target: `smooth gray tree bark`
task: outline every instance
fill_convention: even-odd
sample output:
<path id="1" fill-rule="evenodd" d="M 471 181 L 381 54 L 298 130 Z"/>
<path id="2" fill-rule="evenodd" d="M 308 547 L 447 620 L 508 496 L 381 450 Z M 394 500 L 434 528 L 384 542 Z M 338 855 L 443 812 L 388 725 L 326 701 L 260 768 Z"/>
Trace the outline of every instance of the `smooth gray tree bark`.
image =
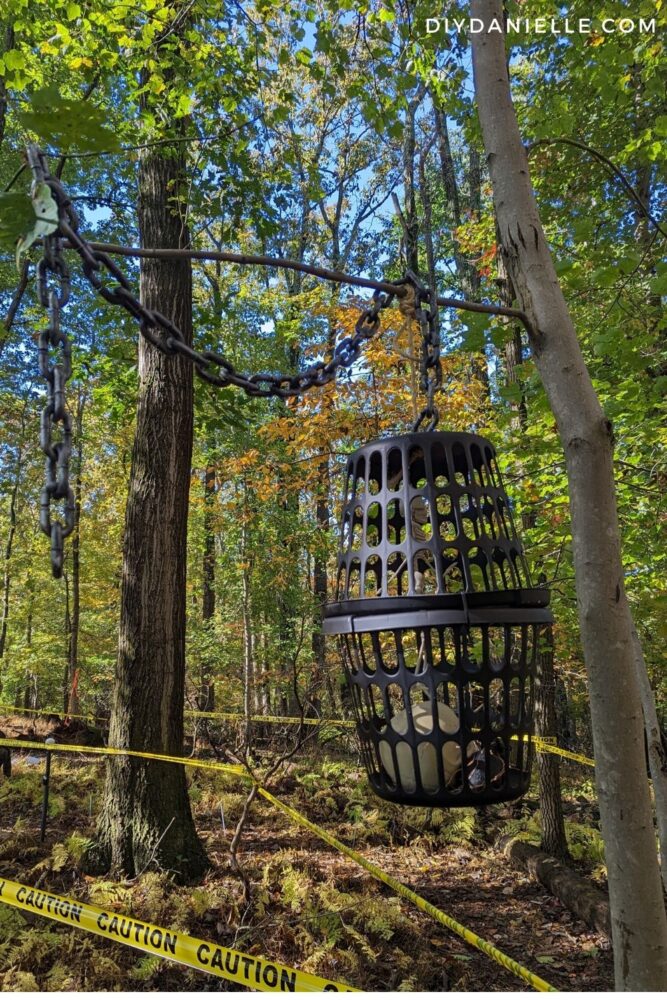
<path id="1" fill-rule="evenodd" d="M 511 96 L 503 32 L 492 29 L 503 24 L 502 0 L 471 0 L 471 16 L 481 18 L 486 29 L 472 35 L 475 92 L 502 246 L 520 305 L 531 322 L 531 348 L 556 420 L 565 456 L 569 486 L 574 563 L 581 636 L 587 670 L 596 760 L 596 779 L 608 872 L 616 986 L 622 990 L 667 990 L 667 928 L 645 763 L 642 707 L 636 669 L 632 619 L 624 589 L 619 528 L 613 474 L 613 430 L 594 391 L 543 232 Z"/>

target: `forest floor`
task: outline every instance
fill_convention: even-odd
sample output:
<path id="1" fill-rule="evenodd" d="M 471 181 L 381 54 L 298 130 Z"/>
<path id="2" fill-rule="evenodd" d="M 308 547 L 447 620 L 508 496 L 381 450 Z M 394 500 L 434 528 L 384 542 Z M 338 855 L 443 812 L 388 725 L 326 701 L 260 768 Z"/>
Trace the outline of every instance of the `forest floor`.
<path id="1" fill-rule="evenodd" d="M 0 781 L 0 876 L 104 907 L 367 990 L 490 991 L 531 990 L 527 984 L 473 948 L 308 831 L 297 827 L 267 801 L 255 800 L 238 857 L 250 887 L 250 902 L 244 902 L 242 882 L 229 868 L 229 843 L 248 791 L 241 778 L 208 771 L 188 771 L 193 814 L 213 867 L 195 886 L 177 885 L 168 873 L 149 870 L 131 882 L 85 876 L 80 863 L 93 836 L 103 788 L 104 760 L 53 755 L 48 835 L 43 845 L 39 840 L 43 763 L 27 751 L 15 754 L 13 778 Z M 498 834 L 511 831 L 536 840 L 539 828 L 533 795 L 518 805 L 479 810 L 404 809 L 372 797 L 354 754 L 336 754 L 316 746 L 294 761 L 273 789 L 275 794 L 447 913 L 560 990 L 610 990 L 613 986 L 611 951 L 607 939 L 576 919 L 538 883 L 518 872 L 489 843 Z M 9 907 L 0 907 L 0 988 L 4 990 L 53 990 L 226 991 L 238 988 L 227 982 Z M 604 886 L 604 871 L 590 776 L 574 766 L 563 776 L 569 837 L 578 870 Z M 0 728 L 13 737 L 26 720 L 0 719 Z M 48 728 L 45 722 L 34 731 L 39 740 Z"/>

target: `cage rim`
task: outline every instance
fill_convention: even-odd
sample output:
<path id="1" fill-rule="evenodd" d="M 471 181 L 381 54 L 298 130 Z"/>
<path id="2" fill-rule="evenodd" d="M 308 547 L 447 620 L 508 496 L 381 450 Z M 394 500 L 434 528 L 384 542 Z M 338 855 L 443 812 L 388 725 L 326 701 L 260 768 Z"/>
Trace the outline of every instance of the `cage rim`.
<path id="1" fill-rule="evenodd" d="M 470 431 L 440 430 L 432 430 L 428 431 L 408 431 L 402 434 L 394 434 L 388 437 L 378 437 L 364 443 L 348 453 L 345 458 L 348 462 L 358 454 L 378 446 L 392 445 L 399 442 L 416 441 L 422 438 L 429 441 L 435 441 L 442 438 L 457 439 L 464 443 L 481 443 L 486 447 L 490 447 L 493 453 L 493 458 L 497 457 L 497 451 L 492 441 L 480 434 Z"/>
<path id="2" fill-rule="evenodd" d="M 550 589 L 542 587 L 533 587 L 520 589 L 487 591 L 476 591 L 442 594 L 416 595 L 397 595 L 389 597 L 357 597 L 349 599 L 328 602 L 323 609 L 324 618 L 345 614 L 368 613 L 372 608 L 374 613 L 392 613 L 398 610 L 402 612 L 439 609 L 462 610 L 473 608 L 507 607 L 518 608 L 547 607 L 550 601 Z"/>
<path id="3" fill-rule="evenodd" d="M 384 631 L 400 629 L 426 628 L 441 625 L 458 626 L 544 624 L 551 624 L 554 620 L 551 610 L 545 607 L 520 608 L 502 607 L 462 610 L 438 609 L 417 611 L 399 608 L 392 613 L 366 613 L 343 612 L 325 617 L 322 623 L 323 633 L 328 635 Z"/>

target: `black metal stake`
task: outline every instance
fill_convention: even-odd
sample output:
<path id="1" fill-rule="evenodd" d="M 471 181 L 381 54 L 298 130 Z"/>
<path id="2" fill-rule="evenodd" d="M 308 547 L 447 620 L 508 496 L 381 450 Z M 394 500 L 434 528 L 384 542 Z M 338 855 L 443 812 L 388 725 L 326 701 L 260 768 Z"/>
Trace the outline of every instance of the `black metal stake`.
<path id="1" fill-rule="evenodd" d="M 41 843 L 45 840 L 48 809 L 51 761 L 51 751 L 47 749 L 46 754 L 45 771 L 42 777 L 43 795 L 41 823 L 40 838 Z M 55 740 L 51 738 L 46 740 L 47 746 L 55 744 Z"/>

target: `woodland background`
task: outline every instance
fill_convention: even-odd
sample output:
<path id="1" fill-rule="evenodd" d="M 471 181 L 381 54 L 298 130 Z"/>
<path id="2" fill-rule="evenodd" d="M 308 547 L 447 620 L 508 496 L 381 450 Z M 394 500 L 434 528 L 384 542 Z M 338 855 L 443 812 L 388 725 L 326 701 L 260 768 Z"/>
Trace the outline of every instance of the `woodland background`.
<path id="1" fill-rule="evenodd" d="M 47 540 L 38 530 L 43 461 L 38 441 L 44 390 L 37 371 L 37 337 L 46 322 L 35 289 L 36 250 L 15 260 L 15 240 L 32 218 L 23 160 L 26 141 L 39 141 L 72 197 L 87 238 L 137 248 L 139 173 L 146 159 L 183 162 L 187 183 L 169 193 L 195 248 L 268 255 L 394 281 L 411 268 L 445 295 L 512 306 L 515 298 L 497 245 L 492 198 L 473 96 L 469 38 L 424 32 L 427 16 L 467 17 L 468 6 L 316 0 L 235 2 L 144 0 L 7 0 L 0 15 L 0 399 L 0 703 L 108 716 L 117 659 L 123 536 L 138 390 L 136 322 L 94 294 L 72 255 L 73 287 L 62 321 L 73 341 L 74 373 L 67 392 L 76 432 L 71 474 L 78 509 L 61 582 L 51 578 Z M 654 223 L 664 202 L 667 121 L 662 0 L 597 4 L 595 18 L 655 18 L 655 33 L 511 36 L 512 92 L 546 234 L 596 391 L 612 424 L 627 591 L 661 717 L 667 710 L 664 529 L 667 510 L 664 405 L 666 378 L 664 229 Z M 421 408 L 417 328 L 393 308 L 382 315 L 382 334 L 335 383 L 288 404 L 195 382 L 195 419 L 187 552 L 187 708 L 246 714 L 348 713 L 340 661 L 320 630 L 321 608 L 333 585 L 345 456 L 371 437 L 407 431 Z M 515 980 L 470 956 L 439 929 L 420 925 L 317 845 L 287 833 L 263 804 L 247 815 L 247 790 L 206 775 L 189 781 L 189 802 L 213 869 L 202 886 L 181 890 L 164 871 L 142 871 L 124 883 L 84 876 L 80 862 L 92 841 L 100 799 L 100 769 L 55 760 L 49 843 L 37 845 L 34 831 L 41 792 L 37 771 L 26 766 L 0 792 L 0 870 L 29 881 L 48 875 L 50 887 L 246 949 L 266 949 L 302 967 L 373 989 L 506 988 Z M 323 726 L 283 779 L 292 801 L 419 888 L 420 871 L 459 915 L 513 955 L 546 965 L 557 986 L 609 986 L 608 945 L 488 850 L 490 826 L 536 841 L 541 833 L 534 788 L 522 805 L 497 812 L 402 810 L 370 796 L 351 742 Z M 495 442 L 534 578 L 550 586 L 554 613 L 556 734 L 562 747 L 593 752 L 576 602 L 563 449 L 522 328 L 507 319 L 448 310 L 441 313 L 443 360 L 440 428 L 474 430 Z M 371 299 L 365 291 L 288 270 L 193 260 L 194 345 L 223 352 L 242 372 L 292 371 L 330 354 Z M 0 972 L 3 989 L 202 988 L 203 975 L 87 941 L 68 968 L 62 963 L 63 934 L 27 927 L 5 907 L 0 915 Z M 604 887 L 604 853 L 590 771 L 573 768 L 564 782 L 565 829 L 573 865 Z M 236 845 L 221 839 L 219 809 L 230 825 L 246 822 L 240 880 Z M 512 16 L 545 16 L 544 0 L 506 4 Z M 257 755 L 283 749 L 266 726 L 255 730 Z M 139 261 L 115 257 L 138 291 Z M 590 5 L 572 0 L 569 19 L 591 16 Z"/>
<path id="2" fill-rule="evenodd" d="M 471 96 L 470 64 L 461 39 L 423 33 L 426 6 L 259 2 L 212 11 L 194 0 L 188 30 L 163 38 L 170 5 L 152 0 L 137 5 L 9 0 L 0 59 L 0 183 L 6 184 L 19 166 L 25 141 L 35 136 L 54 152 L 70 151 L 62 172 L 86 231 L 97 239 L 136 247 L 136 146 L 174 138 L 188 146 L 187 220 L 196 246 L 282 256 L 388 280 L 432 266 L 440 293 L 511 302 L 497 256 L 489 188 Z M 661 298 L 667 288 L 663 237 L 651 227 L 608 167 L 580 149 L 540 141 L 568 136 L 599 150 L 623 171 L 645 203 L 656 206 L 664 195 L 666 113 L 659 3 L 632 4 L 632 16 L 658 16 L 657 34 L 515 37 L 512 57 L 514 95 L 544 222 L 594 383 L 614 427 L 627 587 L 661 711 L 665 701 L 665 576 L 664 337 Z M 288 405 L 196 384 L 195 454 L 190 503 L 188 659 L 190 707 L 241 709 L 245 698 L 255 712 L 295 710 L 294 670 L 304 694 L 339 708 L 341 672 L 335 651 L 321 644 L 318 610 L 330 586 L 337 543 L 336 521 L 344 455 L 371 436 L 406 430 L 420 407 L 414 334 L 394 311 L 384 317 L 384 333 L 337 383 Z M 0 265 L 0 300 L 5 321 L 0 339 L 0 532 L 4 554 L 0 602 L 0 679 L 3 703 L 64 708 L 77 668 L 82 709 L 106 710 L 115 660 L 123 517 L 134 417 L 137 330 L 131 317 L 99 300 L 77 272 L 65 323 L 74 340 L 75 374 L 70 395 L 76 433 L 73 462 L 79 517 L 62 584 L 50 579 L 46 541 L 37 529 L 42 460 L 36 442 L 42 388 L 36 373 L 35 335 L 44 321 L 34 296 L 33 267 L 6 252 Z M 559 704 L 564 735 L 588 740 L 586 697 L 578 642 L 565 479 L 557 434 L 520 329 L 505 320 L 451 312 L 443 315 L 444 379 L 441 428 L 477 430 L 497 443 L 520 518 L 534 577 L 545 577 L 554 597 Z M 296 273 L 195 261 L 195 344 L 222 349 L 243 371 L 286 370 L 321 357 L 353 326 L 366 295 Z M 595 15 L 627 16 L 627 3 L 607 3 Z M 544 14 L 543 4 L 522 3 L 521 16 Z M 587 5 L 573 3 L 567 15 L 584 16 Z M 137 260 L 120 263 L 136 280 Z"/>

